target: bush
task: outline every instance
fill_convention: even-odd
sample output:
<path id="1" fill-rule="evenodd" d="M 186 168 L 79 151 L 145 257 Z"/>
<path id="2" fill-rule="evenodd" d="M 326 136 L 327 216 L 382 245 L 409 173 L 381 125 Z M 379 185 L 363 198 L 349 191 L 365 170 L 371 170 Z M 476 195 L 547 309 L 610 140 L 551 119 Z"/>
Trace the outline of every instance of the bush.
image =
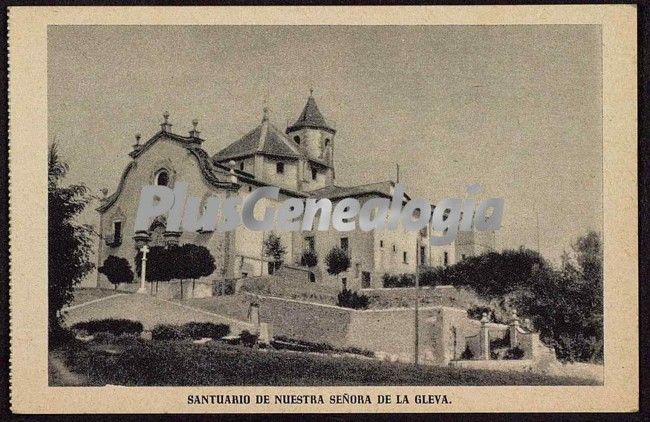
<path id="1" fill-rule="evenodd" d="M 517 346 L 513 347 L 515 348 L 511 348 L 506 351 L 504 355 L 503 359 L 512 360 L 522 359 L 524 355 L 524 351 L 520 348 Z"/>
<path id="2" fill-rule="evenodd" d="M 506 331 L 506 335 L 502 338 L 494 338 L 496 339 L 490 341 L 490 350 L 500 349 L 507 348 L 510 346 L 510 340 L 509 331 Z"/>
<path id="3" fill-rule="evenodd" d="M 127 333 L 128 334 L 140 334 L 143 330 L 143 325 L 138 321 L 123 319 L 104 319 L 100 320 L 94 320 L 82 322 L 73 325 L 71 329 L 75 331 L 85 331 L 90 335 L 101 332 L 107 332 L 117 336 Z"/>
<path id="4" fill-rule="evenodd" d="M 152 340 L 175 340 L 188 339 L 189 337 L 187 333 L 178 325 L 164 324 L 156 325 L 152 331 Z"/>
<path id="5" fill-rule="evenodd" d="M 353 354 L 360 355 L 372 358 L 375 357 L 375 353 L 372 351 L 355 347 L 349 347 L 344 349 L 340 351 L 347 353 Z"/>
<path id="6" fill-rule="evenodd" d="M 382 277 L 383 287 L 388 288 L 415 287 L 415 274 L 403 273 L 398 275 L 385 273 Z M 427 269 L 420 271 L 419 284 L 421 286 L 425 286 L 434 287 L 439 279 L 439 274 L 440 270 Z"/>
<path id="7" fill-rule="evenodd" d="M 474 358 L 474 355 L 469 346 L 466 346 L 466 347 L 463 353 L 461 354 L 460 359 L 465 360 L 470 360 Z"/>
<path id="8" fill-rule="evenodd" d="M 478 320 L 480 321 L 483 317 L 483 313 L 487 313 L 490 322 L 496 322 L 496 320 L 493 309 L 487 306 L 474 305 L 467 310 L 468 317 L 472 319 Z"/>
<path id="9" fill-rule="evenodd" d="M 248 330 L 243 330 L 240 334 L 240 340 L 243 345 L 248 347 L 252 347 L 256 344 L 258 337 L 258 335 L 250 333 Z"/>
<path id="10" fill-rule="evenodd" d="M 350 308 L 355 309 L 367 309 L 369 302 L 369 298 L 363 294 L 359 294 L 348 289 L 343 289 L 338 295 L 338 306 Z"/>
<path id="11" fill-rule="evenodd" d="M 112 344 L 115 340 L 116 336 L 109 332 L 98 332 L 93 335 L 94 339 L 93 340 L 98 343 L 108 344 Z"/>
<path id="12" fill-rule="evenodd" d="M 141 341 L 142 341 L 140 336 L 130 333 L 126 333 L 114 338 L 114 342 L 119 345 L 126 346 L 130 346 Z"/>
<path id="13" fill-rule="evenodd" d="M 188 337 L 194 339 L 206 338 L 219 339 L 229 334 L 230 330 L 229 326 L 224 324 L 216 324 L 208 322 L 191 322 L 182 326 L 181 331 Z"/>
<path id="14" fill-rule="evenodd" d="M 408 274 L 404 273 L 399 275 L 391 274 L 384 274 L 382 278 L 383 283 L 383 287 L 388 288 L 413 287 L 415 286 L 415 276 L 412 274 Z"/>
<path id="15" fill-rule="evenodd" d="M 301 265 L 306 266 L 310 268 L 315 267 L 318 263 L 318 259 L 317 255 L 314 250 L 308 249 L 302 253 L 301 258 Z"/>

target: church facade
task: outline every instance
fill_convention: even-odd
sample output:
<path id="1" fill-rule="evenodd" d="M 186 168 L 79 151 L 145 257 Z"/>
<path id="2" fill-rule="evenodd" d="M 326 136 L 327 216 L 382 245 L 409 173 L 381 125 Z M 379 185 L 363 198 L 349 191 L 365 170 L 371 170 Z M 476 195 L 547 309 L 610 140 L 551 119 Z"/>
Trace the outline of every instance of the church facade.
<path id="1" fill-rule="evenodd" d="M 193 243 L 207 247 L 215 258 L 216 269 L 209 281 L 266 275 L 274 270 L 269 258 L 264 255 L 263 241 L 270 233 L 252 231 L 241 225 L 231 232 L 165 232 L 165 218 L 155 218 L 147 232 L 134 232 L 134 223 L 141 187 L 154 184 L 172 187 L 177 180 L 189 184 L 188 196 L 200 197 L 205 201 L 211 196 L 225 198 L 236 194 L 244 198 L 255 189 L 262 186 L 276 186 L 280 188 L 278 203 L 288 198 L 329 198 L 334 206 L 341 199 L 351 197 L 358 199 L 361 204 L 373 197 L 391 198 L 395 184 L 389 181 L 353 186 L 339 186 L 336 182 L 334 155 L 337 131 L 326 121 L 311 93 L 304 108 L 295 123 L 282 130 L 272 124 L 265 109 L 260 123 L 240 139 L 211 156 L 202 147 L 203 142 L 195 120 L 187 137 L 174 133 L 167 112 L 159 131 L 143 144 L 136 135 L 136 142 L 129 154 L 132 160 L 123 172 L 117 190 L 99 205 L 101 240 L 98 251 L 98 267 L 111 255 L 127 258 L 133 267 L 137 249 L 145 244 L 156 245 Z M 382 274 L 414 273 L 416 266 L 451 265 L 459 259 L 493 249 L 493 239 L 481 239 L 480 246 L 472 236 L 460 236 L 456 242 L 447 246 L 430 246 L 431 226 L 417 232 L 394 230 L 337 232 L 333 230 L 304 232 L 275 232 L 286 249 L 285 263 L 287 267 L 299 267 L 302 254 L 305 249 L 314 249 L 319 262 L 308 282 L 343 284 L 353 289 L 382 287 Z M 335 278 L 326 272 L 325 257 L 333 247 L 340 247 L 348 253 L 351 263 L 349 270 Z M 98 274 L 98 287 L 106 287 L 110 285 L 103 275 Z M 275 201 L 263 199 L 256 209 L 261 211 Z"/>

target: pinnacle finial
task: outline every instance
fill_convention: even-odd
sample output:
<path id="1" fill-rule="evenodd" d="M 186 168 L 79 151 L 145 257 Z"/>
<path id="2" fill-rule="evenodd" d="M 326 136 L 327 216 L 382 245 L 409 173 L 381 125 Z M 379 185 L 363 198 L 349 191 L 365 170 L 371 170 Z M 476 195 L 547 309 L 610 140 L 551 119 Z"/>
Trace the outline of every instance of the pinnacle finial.
<path id="1" fill-rule="evenodd" d="M 170 115 L 168 111 L 166 111 L 163 113 L 164 123 L 167 123 L 168 121 L 168 119 Z"/>
<path id="2" fill-rule="evenodd" d="M 314 96 L 313 95 L 314 88 L 312 87 L 310 87 L 310 96 Z"/>
<path id="3" fill-rule="evenodd" d="M 262 121 L 267 121 L 268 119 L 268 107 L 264 106 L 266 107 L 263 107 L 263 117 Z"/>
<path id="4" fill-rule="evenodd" d="M 197 120 L 196 118 L 192 120 L 192 124 L 194 131 L 196 131 L 198 123 L 198 118 Z"/>
<path id="5" fill-rule="evenodd" d="M 136 141 L 136 145 L 139 145 L 140 143 L 141 135 L 140 133 L 136 133 L 135 136 Z"/>

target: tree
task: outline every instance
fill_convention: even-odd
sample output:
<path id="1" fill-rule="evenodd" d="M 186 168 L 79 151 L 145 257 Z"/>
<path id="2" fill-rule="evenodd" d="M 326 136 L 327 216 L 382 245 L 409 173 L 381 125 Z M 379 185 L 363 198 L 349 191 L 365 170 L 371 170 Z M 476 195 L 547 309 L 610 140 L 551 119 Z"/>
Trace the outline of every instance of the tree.
<path id="1" fill-rule="evenodd" d="M 551 266 L 538 252 L 524 249 L 495 252 L 468 258 L 452 266 L 432 272 L 430 276 L 434 283 L 469 286 L 486 299 L 497 299 L 503 308 L 516 308 L 519 314 L 530 318 L 541 339 L 554 348 L 559 359 L 566 361 L 603 361 L 603 319 L 602 246 L 600 235 L 594 232 L 590 232 L 574 241 L 570 253 L 565 253 L 560 267 Z"/>
<path id="2" fill-rule="evenodd" d="M 282 243 L 280 237 L 271 232 L 268 236 L 263 242 L 264 250 L 264 255 L 271 258 L 274 263 L 274 269 L 278 269 L 284 260 L 284 256 L 286 255 L 286 249 Z"/>
<path id="3" fill-rule="evenodd" d="M 59 157 L 56 143 L 52 143 L 48 151 L 48 299 L 49 333 L 59 333 L 62 321 L 61 309 L 72 301 L 74 288 L 94 267 L 91 258 L 94 232 L 92 226 L 85 224 L 78 224 L 75 220 L 91 200 L 86 187 L 81 184 L 77 185 L 61 186 L 61 182 L 68 172 L 69 167 Z"/>
<path id="4" fill-rule="evenodd" d="M 206 247 L 192 244 L 185 244 L 181 246 L 171 246 L 168 250 L 169 255 L 168 259 L 172 269 L 172 278 L 176 278 L 180 280 L 181 292 L 181 300 L 183 297 L 183 279 L 192 279 L 192 288 L 194 291 L 196 279 L 211 275 L 216 269 L 214 258 Z"/>
<path id="5" fill-rule="evenodd" d="M 301 259 L 301 265 L 306 266 L 310 269 L 309 273 L 310 277 L 312 273 L 311 270 L 313 267 L 317 266 L 318 262 L 318 257 L 314 250 L 310 249 L 306 249 L 302 254 Z"/>
<path id="6" fill-rule="evenodd" d="M 117 288 L 120 283 L 133 283 L 134 275 L 130 265 L 127 259 L 110 255 L 106 259 L 101 267 L 98 268 L 98 272 L 105 275 L 110 282 Z"/>
<path id="7" fill-rule="evenodd" d="M 333 247 L 330 251 L 326 257 L 325 262 L 327 266 L 327 272 L 332 275 L 336 276 L 338 281 L 338 275 L 343 272 L 347 271 L 350 266 L 350 260 L 346 252 L 342 249 L 338 247 Z"/>
<path id="8" fill-rule="evenodd" d="M 152 291 L 153 289 L 153 282 L 156 282 L 156 292 L 158 287 L 158 283 L 172 280 L 172 264 L 169 258 L 170 253 L 166 247 L 162 246 L 150 246 L 147 255 L 147 263 L 146 280 L 152 283 Z M 135 257 L 135 267 L 137 276 L 141 278 L 142 262 L 142 253 L 139 249 Z"/>
<path id="9" fill-rule="evenodd" d="M 449 284 L 459 286 L 467 286 L 471 287 L 480 294 L 488 299 L 501 298 L 508 294 L 526 286 L 533 275 L 534 271 L 544 271 L 550 268 L 550 264 L 537 252 L 523 248 L 518 250 L 505 250 L 501 252 L 492 252 L 482 255 L 469 257 L 451 266 L 441 269 L 437 269 L 427 274 L 425 279 L 427 285 L 440 285 Z"/>

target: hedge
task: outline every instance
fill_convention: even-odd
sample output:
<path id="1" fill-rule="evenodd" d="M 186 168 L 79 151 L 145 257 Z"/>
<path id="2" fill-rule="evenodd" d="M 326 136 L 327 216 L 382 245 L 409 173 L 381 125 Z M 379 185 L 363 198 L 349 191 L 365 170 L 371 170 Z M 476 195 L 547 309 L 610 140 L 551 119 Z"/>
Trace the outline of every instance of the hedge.
<path id="1" fill-rule="evenodd" d="M 152 340 L 172 340 L 193 339 L 208 338 L 219 339 L 229 334 L 230 330 L 229 326 L 224 324 L 217 324 L 206 322 L 191 322 L 181 326 L 168 324 L 160 324 L 154 327 L 152 331 Z"/>
<path id="2" fill-rule="evenodd" d="M 140 334 L 143 330 L 143 326 L 141 322 L 125 319 L 103 319 L 99 320 L 93 320 L 77 323 L 72 325 L 71 329 L 77 331 L 85 331 L 89 334 L 93 334 L 101 332 L 105 332 L 110 333 L 116 336 L 127 333 L 128 334 Z"/>

